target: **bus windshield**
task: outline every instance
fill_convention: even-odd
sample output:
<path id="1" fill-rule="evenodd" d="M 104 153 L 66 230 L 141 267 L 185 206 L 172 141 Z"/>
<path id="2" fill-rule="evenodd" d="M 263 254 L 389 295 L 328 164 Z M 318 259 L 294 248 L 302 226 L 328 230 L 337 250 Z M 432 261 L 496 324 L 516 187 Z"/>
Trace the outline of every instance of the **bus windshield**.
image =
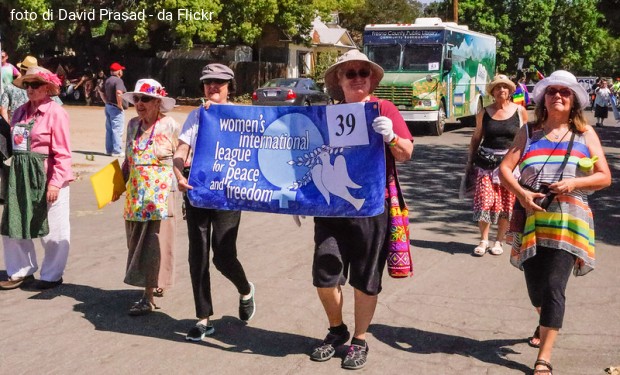
<path id="1" fill-rule="evenodd" d="M 400 57 L 401 47 L 399 44 L 395 44 L 391 45 L 367 45 L 367 54 L 369 59 L 374 62 L 380 65 L 384 70 L 389 71 L 394 71 L 399 70 Z"/>
<path id="2" fill-rule="evenodd" d="M 408 71 L 428 72 L 433 71 L 439 71 L 441 66 L 442 52 L 442 44 L 429 44 L 425 45 L 417 44 L 409 44 L 404 46 L 402 69 Z"/>

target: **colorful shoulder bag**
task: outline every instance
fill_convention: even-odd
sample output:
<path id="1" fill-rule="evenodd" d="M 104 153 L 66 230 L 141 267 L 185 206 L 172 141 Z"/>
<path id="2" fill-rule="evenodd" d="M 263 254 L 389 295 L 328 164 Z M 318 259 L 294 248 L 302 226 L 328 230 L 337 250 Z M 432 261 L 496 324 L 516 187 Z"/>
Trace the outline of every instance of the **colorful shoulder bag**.
<path id="1" fill-rule="evenodd" d="M 410 247 L 409 216 L 408 208 L 404 199 L 398 179 L 395 162 L 394 163 L 394 174 L 388 176 L 389 215 L 390 225 L 390 235 L 387 261 L 388 273 L 392 278 L 403 278 L 413 275 L 413 263 L 411 258 Z"/>

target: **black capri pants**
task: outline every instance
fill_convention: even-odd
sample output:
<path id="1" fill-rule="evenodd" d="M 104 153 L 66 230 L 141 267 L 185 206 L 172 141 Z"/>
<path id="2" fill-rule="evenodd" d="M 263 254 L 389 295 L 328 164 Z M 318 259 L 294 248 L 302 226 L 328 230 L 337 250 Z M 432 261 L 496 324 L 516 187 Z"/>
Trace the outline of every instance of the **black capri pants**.
<path id="1" fill-rule="evenodd" d="M 533 306 L 540 309 L 540 317 L 539 324 L 545 327 L 560 329 L 562 327 L 565 310 L 565 294 L 567 283 L 575 264 L 576 257 L 568 251 L 541 246 L 537 246 L 536 255 L 523 263 L 523 267 L 528 291 L 529 297 Z"/>

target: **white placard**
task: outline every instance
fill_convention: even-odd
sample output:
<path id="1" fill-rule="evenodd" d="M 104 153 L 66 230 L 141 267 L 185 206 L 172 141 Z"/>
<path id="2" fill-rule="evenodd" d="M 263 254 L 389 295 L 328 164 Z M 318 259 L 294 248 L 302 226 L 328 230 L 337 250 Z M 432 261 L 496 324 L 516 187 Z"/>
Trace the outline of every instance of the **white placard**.
<path id="1" fill-rule="evenodd" d="M 428 70 L 431 71 L 439 70 L 440 64 L 439 66 L 439 62 L 430 62 L 428 65 Z"/>
<path id="2" fill-rule="evenodd" d="M 329 145 L 343 147 L 365 145 L 369 144 L 368 130 L 366 124 L 365 107 L 365 103 L 350 103 L 352 104 L 335 105 L 326 107 L 326 115 L 329 134 Z"/>

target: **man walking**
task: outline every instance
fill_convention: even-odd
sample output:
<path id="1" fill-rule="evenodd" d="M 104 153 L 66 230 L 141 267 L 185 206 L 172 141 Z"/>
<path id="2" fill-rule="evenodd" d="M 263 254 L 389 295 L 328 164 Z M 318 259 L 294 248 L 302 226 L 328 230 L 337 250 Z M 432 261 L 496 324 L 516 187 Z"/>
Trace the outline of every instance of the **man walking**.
<path id="1" fill-rule="evenodd" d="M 124 110 L 122 94 L 126 92 L 126 88 L 122 79 L 124 67 L 115 61 L 110 67 L 110 77 L 107 78 L 104 84 L 106 125 L 106 139 L 105 141 L 106 153 L 114 157 L 124 157 L 122 138 L 124 126 Z"/>

